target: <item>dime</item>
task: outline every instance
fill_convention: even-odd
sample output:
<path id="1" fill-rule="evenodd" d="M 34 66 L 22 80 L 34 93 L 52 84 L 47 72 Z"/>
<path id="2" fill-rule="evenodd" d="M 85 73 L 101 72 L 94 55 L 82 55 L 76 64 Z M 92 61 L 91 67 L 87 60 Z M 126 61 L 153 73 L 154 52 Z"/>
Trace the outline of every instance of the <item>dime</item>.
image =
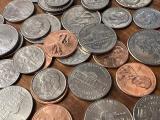
<path id="1" fill-rule="evenodd" d="M 129 55 L 127 47 L 121 42 L 119 40 L 116 44 L 116 45 L 113 49 L 113 50 L 107 53 L 100 55 L 94 55 L 93 57 L 96 62 L 102 66 L 110 68 L 117 68 L 124 64 L 128 59 Z"/>
<path id="2" fill-rule="evenodd" d="M 88 107 L 86 111 L 84 120 L 119 120 L 117 119 L 122 120 L 132 120 L 132 116 L 130 112 L 126 106 L 119 102 L 115 100 L 109 99 L 102 99 L 104 100 L 100 100 L 93 103 Z"/>
<path id="3" fill-rule="evenodd" d="M 81 31 L 80 30 L 78 37 L 79 35 L 79 44 L 88 52 L 96 54 L 100 54 L 105 53 L 111 50 L 115 45 L 117 41 L 117 36 L 113 29 L 108 27 L 103 24 L 91 24 L 89 25 L 88 25 L 82 28 Z"/>
<path id="4" fill-rule="evenodd" d="M 158 120 L 159 118 L 160 110 L 159 112 L 160 106 L 160 97 L 155 95 L 150 95 L 146 96 L 140 99 L 136 104 L 133 110 L 133 114 L 134 120 Z"/>
<path id="5" fill-rule="evenodd" d="M 18 22 L 22 21 L 26 19 L 33 14 L 34 10 L 34 6 L 31 0 L 14 0 L 10 2 L 5 8 L 3 12 L 3 15 L 5 19 L 11 22 Z"/>
<path id="6" fill-rule="evenodd" d="M 46 2 L 49 6 L 54 7 L 60 7 L 65 5 L 71 1 L 69 0 L 46 0 Z"/>
<path id="7" fill-rule="evenodd" d="M 44 47 L 47 54 L 51 57 L 66 57 L 70 55 L 76 50 L 78 43 L 78 41 L 75 35 L 72 33 L 66 30 L 61 30 L 59 31 L 51 33 L 49 36 L 47 36 L 44 42 Z"/>
<path id="8" fill-rule="evenodd" d="M 148 29 L 156 29 L 160 27 L 160 12 L 158 10 L 151 8 L 142 8 L 138 10 L 134 13 L 133 17 L 133 21 L 134 19 L 135 24 L 141 28 Z"/>
<path id="9" fill-rule="evenodd" d="M 96 100 L 101 98 L 105 96 L 109 91 L 111 87 L 112 81 L 111 77 L 108 71 L 104 68 L 98 65 L 91 63 L 84 63 L 75 67 L 75 68 L 69 76 L 68 79 L 69 88 L 70 88 L 74 95 L 81 99 L 92 101 L 90 100 Z"/>
<path id="10" fill-rule="evenodd" d="M 139 31 L 133 34 L 128 41 L 128 47 L 129 51 L 134 58 L 139 61 L 145 64 L 152 65 L 160 65 L 160 51 L 159 53 L 160 49 L 160 32 L 155 30 L 141 30 L 143 31 Z"/>
<path id="11" fill-rule="evenodd" d="M 123 28 L 129 26 L 132 21 L 132 17 L 129 11 L 125 9 L 118 7 L 113 7 L 115 8 L 110 8 L 103 12 L 102 16 L 102 20 L 105 25 L 112 28 Z"/>
<path id="12" fill-rule="evenodd" d="M 6 88 L 5 88 L 0 91 L 0 116 L 1 120 L 26 120 L 29 116 L 32 110 L 33 104 L 32 96 L 30 94 L 26 89 L 19 86 L 11 86 Z"/>
<path id="13" fill-rule="evenodd" d="M 16 66 L 17 71 L 19 71 L 21 73 L 27 74 L 32 73 L 36 71 L 41 68 L 41 67 L 44 63 L 45 59 L 45 57 L 44 53 L 42 49 L 35 46 L 27 46 L 22 48 L 13 56 L 14 64 L 15 68 Z"/>
<path id="14" fill-rule="evenodd" d="M 138 63 L 128 63 L 119 68 L 116 74 L 116 81 L 119 88 L 125 93 L 129 95 L 137 97 L 141 97 L 149 94 L 152 93 L 156 86 L 156 78 L 154 74 L 150 68 L 142 64 Z"/>
<path id="15" fill-rule="evenodd" d="M 4 18 L 0 13 L 0 24 L 3 24 L 4 22 Z"/>

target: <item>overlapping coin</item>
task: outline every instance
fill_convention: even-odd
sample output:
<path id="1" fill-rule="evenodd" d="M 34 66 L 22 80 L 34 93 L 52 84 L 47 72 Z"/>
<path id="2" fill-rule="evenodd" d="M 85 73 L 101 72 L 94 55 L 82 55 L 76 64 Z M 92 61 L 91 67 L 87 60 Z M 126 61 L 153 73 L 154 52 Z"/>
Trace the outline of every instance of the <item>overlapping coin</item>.
<path id="1" fill-rule="evenodd" d="M 3 24 L 4 22 L 4 18 L 0 13 L 0 24 Z"/>

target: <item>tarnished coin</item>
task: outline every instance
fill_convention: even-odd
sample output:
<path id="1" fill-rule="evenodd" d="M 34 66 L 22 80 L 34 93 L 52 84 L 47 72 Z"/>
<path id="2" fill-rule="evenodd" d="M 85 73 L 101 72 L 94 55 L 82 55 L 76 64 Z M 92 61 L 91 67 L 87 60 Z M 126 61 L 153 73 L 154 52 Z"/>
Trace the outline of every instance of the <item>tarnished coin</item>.
<path id="1" fill-rule="evenodd" d="M 4 18 L 0 13 L 0 24 L 3 24 L 4 22 Z"/>
<path id="2" fill-rule="evenodd" d="M 66 30 L 59 30 L 61 31 L 54 32 L 50 34 L 50 35 L 45 38 L 44 45 L 45 50 L 47 54 L 51 57 L 66 57 L 70 55 L 76 50 L 78 43 L 78 41 L 75 35 L 72 33 Z"/>
<path id="3" fill-rule="evenodd" d="M 111 87 L 112 81 L 111 77 L 108 71 L 104 68 L 98 65 L 91 63 L 84 63 L 75 67 L 71 74 L 69 75 L 68 80 L 69 87 L 75 96 L 79 97 L 81 99 L 92 101 L 90 100 L 96 100 L 101 98 L 105 96 L 109 91 Z"/>
<path id="4" fill-rule="evenodd" d="M 22 48 L 13 56 L 14 64 L 15 68 L 16 66 L 17 71 L 19 71 L 21 73 L 27 74 L 32 73 L 36 71 L 41 68 L 41 67 L 44 63 L 45 60 L 45 56 L 43 50 L 35 46 L 27 46 Z"/>
<path id="5" fill-rule="evenodd" d="M 119 102 L 115 100 L 109 99 L 102 99 L 104 100 L 100 100 L 93 103 L 88 107 L 86 111 L 84 120 L 132 120 L 132 116 L 130 112 L 126 106 Z"/>
<path id="6" fill-rule="evenodd" d="M 64 13 L 61 19 L 62 24 L 64 28 L 74 33 L 78 36 L 79 31 L 85 26 L 91 24 L 96 23 L 100 23 L 101 21 L 101 16 L 99 12 L 92 12 L 85 10 L 82 6 L 78 5 L 76 6 L 75 6 L 70 9 Z"/>
<path id="7" fill-rule="evenodd" d="M 116 81 L 119 88 L 125 93 L 129 95 L 137 97 L 141 97 L 149 94 L 152 93 L 156 86 L 156 78 L 154 74 L 150 68 L 142 64 L 138 63 L 128 63 L 119 68 L 116 74 Z"/>
<path id="8" fill-rule="evenodd" d="M 61 106 L 57 105 L 49 105 L 45 106 L 42 108 L 37 112 L 36 113 L 33 117 L 32 120 L 72 120 L 72 117 L 67 109 Z"/>
<path id="9" fill-rule="evenodd" d="M 111 50 L 116 44 L 117 40 L 117 36 L 114 30 L 113 29 L 108 27 L 103 24 L 92 24 L 88 25 L 82 28 L 81 31 L 80 30 L 78 37 L 79 35 L 79 44 L 88 52 L 96 54 L 100 54 L 105 53 Z"/>
<path id="10" fill-rule="evenodd" d="M 153 95 L 149 95 L 147 96 L 146 96 L 140 99 L 136 104 L 133 110 L 133 114 L 134 120 L 159 120 L 160 110 L 159 112 L 160 106 L 160 96 Z"/>
<path id="11" fill-rule="evenodd" d="M 132 35 L 128 41 L 128 45 L 129 51 L 134 58 L 139 61 L 145 64 L 152 65 L 160 65 L 160 32 L 155 30 L 143 30 L 138 32 L 137 32 Z"/>
<path id="12" fill-rule="evenodd" d="M 107 53 L 100 55 L 94 55 L 93 57 L 96 62 L 102 66 L 110 68 L 117 68 L 124 64 L 128 59 L 129 54 L 128 51 L 127 47 L 121 42 L 119 40 L 116 44 L 116 45 L 113 49 L 113 50 Z"/>
<path id="13" fill-rule="evenodd" d="M 31 0 L 14 0 L 10 2 L 5 8 L 3 12 L 3 15 L 5 19 L 11 22 L 18 22 L 22 21 L 26 19 L 33 14 L 34 10 L 34 6 Z"/>
<path id="14" fill-rule="evenodd" d="M 56 7 L 60 7 L 65 5 L 71 1 L 69 0 L 46 0 L 46 2 L 49 6 Z"/>
<path id="15" fill-rule="evenodd" d="M 109 27 L 116 28 L 123 28 L 129 26 L 132 21 L 132 17 L 130 13 L 130 12 L 125 9 L 118 7 L 113 7 L 115 8 L 110 8 L 103 12 L 102 16 L 102 20 L 105 25 Z"/>
<path id="16" fill-rule="evenodd" d="M 160 27 L 160 12 L 158 10 L 151 8 L 142 8 L 138 10 L 134 13 L 133 18 L 134 21 L 136 25 L 142 28 L 147 29 L 156 29 Z"/>
<path id="17" fill-rule="evenodd" d="M 12 86 L 5 88 L 0 91 L 0 116 L 1 120 L 26 120 L 29 116 L 30 115 L 32 110 L 33 104 L 32 96 L 31 95 L 26 89 L 19 86 Z"/>

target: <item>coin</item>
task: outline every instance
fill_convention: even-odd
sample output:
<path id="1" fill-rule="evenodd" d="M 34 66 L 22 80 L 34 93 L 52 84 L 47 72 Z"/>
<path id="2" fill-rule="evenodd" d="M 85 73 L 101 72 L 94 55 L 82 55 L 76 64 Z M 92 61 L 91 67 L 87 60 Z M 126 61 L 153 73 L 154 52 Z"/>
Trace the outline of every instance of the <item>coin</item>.
<path id="1" fill-rule="evenodd" d="M 81 31 L 80 30 L 78 37 L 79 35 L 79 44 L 88 52 L 95 54 L 100 54 L 105 53 L 111 50 L 116 44 L 117 40 L 117 36 L 113 29 L 108 27 L 103 24 L 91 24 L 89 25 L 88 25 L 82 28 Z"/>
<path id="2" fill-rule="evenodd" d="M 160 12 L 158 10 L 151 8 L 142 8 L 138 10 L 134 13 L 133 17 L 133 21 L 134 19 L 135 24 L 141 28 L 148 29 L 156 29 L 160 27 Z"/>
<path id="3" fill-rule="evenodd" d="M 0 116 L 1 120 L 26 120 L 29 116 L 30 115 L 32 110 L 33 104 L 32 96 L 30 94 L 26 89 L 19 86 L 12 86 L 5 88 L 0 91 Z"/>
<path id="4" fill-rule="evenodd" d="M 0 24 L 3 24 L 4 22 L 4 18 L 0 13 Z"/>
<path id="5" fill-rule="evenodd" d="M 41 68 L 44 63 L 45 59 L 45 56 L 43 50 L 40 50 L 42 49 L 35 46 L 27 46 L 20 49 L 20 50 L 16 52 L 17 53 L 13 56 L 14 64 L 15 68 L 16 66 L 17 71 L 19 71 L 21 73 L 27 74 L 32 73 L 36 71 Z"/>
<path id="6" fill-rule="evenodd" d="M 107 53 L 100 55 L 94 55 L 93 57 L 96 62 L 97 63 L 102 66 L 110 68 L 117 68 L 123 65 L 128 59 L 129 55 L 127 47 L 121 42 L 119 40 L 116 44 L 116 45 L 113 49 L 113 50 Z"/>
<path id="7" fill-rule="evenodd" d="M 88 101 L 95 100 L 99 99 L 105 96 L 109 91 L 111 87 L 112 81 L 111 77 L 108 71 L 104 68 L 98 65 L 91 63 L 84 63 L 75 67 L 73 71 L 71 73 L 68 78 L 68 82 L 70 90 L 72 91 L 74 95 L 81 99 L 86 100 L 90 100 Z"/>
<path id="8" fill-rule="evenodd" d="M 119 88 L 125 93 L 129 95 L 137 97 L 141 97 L 149 94 L 152 93 L 156 86 L 156 78 L 154 74 L 150 68 L 142 64 L 138 63 L 128 63 L 119 68 L 117 72 L 116 73 L 116 81 Z"/>
<path id="9" fill-rule="evenodd" d="M 44 119 L 49 120 L 72 120 L 72 117 L 67 109 L 61 106 L 57 105 L 48 105 L 41 108 L 41 109 L 37 111 L 35 115 L 33 116 L 32 120 L 39 120 L 41 119 L 46 120 Z"/>
<path id="10" fill-rule="evenodd" d="M 112 28 L 123 28 L 129 26 L 132 21 L 132 17 L 129 11 L 125 9 L 118 7 L 112 7 L 114 8 L 110 8 L 103 12 L 102 16 L 102 20 L 105 25 Z"/>
<path id="11" fill-rule="evenodd" d="M 160 38 L 159 40 L 160 36 L 160 32 L 155 30 L 141 30 L 143 31 L 139 31 L 133 34 L 128 41 L 128 47 L 129 51 L 134 58 L 139 61 L 145 64 L 152 65 L 160 65 L 160 42 L 159 44 Z"/>
<path id="12" fill-rule="evenodd" d="M 160 111 L 159 113 L 160 105 L 160 97 L 155 95 L 149 95 L 147 96 L 146 96 L 140 99 L 136 104 L 133 110 L 133 114 L 134 120 L 158 120 L 159 118 Z"/>
<path id="13" fill-rule="evenodd" d="M 5 19 L 11 22 L 18 22 L 22 21 L 26 19 L 33 14 L 34 10 L 34 6 L 31 0 L 14 0 L 10 2 L 5 8 L 3 12 L 3 15 Z"/>
<path id="14" fill-rule="evenodd" d="M 74 33 L 78 36 L 79 31 L 85 26 L 93 23 L 100 23 L 101 21 L 101 16 L 99 12 L 92 12 L 85 10 L 82 6 L 78 5 L 76 6 L 75 6 L 70 9 L 63 14 L 61 20 L 63 27 L 68 30 Z"/>
<path id="15" fill-rule="evenodd" d="M 84 120 L 119 120 L 117 119 L 122 120 L 132 120 L 132 116 L 130 112 L 126 106 L 119 102 L 115 100 L 109 99 L 102 99 L 104 100 L 100 100 L 93 103 L 88 107 L 86 111 Z"/>
<path id="16" fill-rule="evenodd" d="M 47 36 L 44 42 L 44 47 L 47 54 L 51 57 L 66 57 L 70 55 L 76 50 L 78 43 L 78 41 L 75 35 L 72 33 L 66 30 L 59 30 L 61 31 L 54 32 L 50 34 L 48 35 L 50 36 Z"/>
<path id="17" fill-rule="evenodd" d="M 46 2 L 49 6 L 54 7 L 60 7 L 65 5 L 71 1 L 69 0 L 46 0 Z"/>

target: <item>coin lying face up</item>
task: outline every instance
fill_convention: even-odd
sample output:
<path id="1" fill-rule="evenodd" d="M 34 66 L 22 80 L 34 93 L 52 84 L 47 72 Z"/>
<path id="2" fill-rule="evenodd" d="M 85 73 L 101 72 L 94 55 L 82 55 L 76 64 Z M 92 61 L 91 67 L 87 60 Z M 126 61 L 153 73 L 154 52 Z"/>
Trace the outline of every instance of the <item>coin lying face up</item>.
<path id="1" fill-rule="evenodd" d="M 4 18 L 0 13 L 0 24 L 3 24 L 4 22 Z"/>
<path id="2" fill-rule="evenodd" d="M 65 5 L 71 1 L 69 0 L 46 0 L 46 2 L 49 6 L 54 7 L 60 7 Z"/>

